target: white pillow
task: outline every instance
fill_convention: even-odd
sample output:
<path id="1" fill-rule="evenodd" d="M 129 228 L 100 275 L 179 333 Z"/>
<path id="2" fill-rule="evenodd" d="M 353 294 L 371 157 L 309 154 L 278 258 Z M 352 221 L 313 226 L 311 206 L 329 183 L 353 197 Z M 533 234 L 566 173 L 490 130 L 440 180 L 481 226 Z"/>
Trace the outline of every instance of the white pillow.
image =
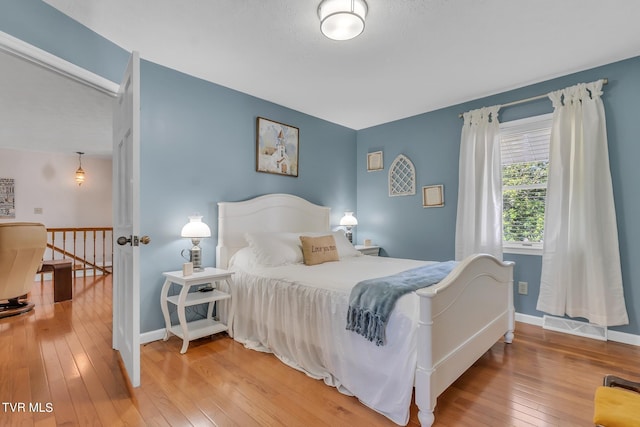
<path id="1" fill-rule="evenodd" d="M 337 230 L 333 232 L 268 232 L 246 233 L 245 238 L 249 246 L 253 252 L 254 257 L 253 262 L 258 265 L 267 266 L 275 266 L 299 263 L 304 261 L 302 247 L 299 237 L 304 236 L 316 237 L 330 234 L 334 236 L 339 256 L 341 258 L 363 255 L 348 241 L 343 230 Z"/>
<path id="2" fill-rule="evenodd" d="M 245 238 L 255 257 L 255 260 L 258 264 L 266 266 L 276 266 L 303 262 L 303 258 L 302 249 L 298 233 L 277 233 L 263 232 L 261 233 L 246 233 Z"/>
<path id="3" fill-rule="evenodd" d="M 340 258 L 350 257 L 355 256 L 360 256 L 363 254 L 356 249 L 353 245 L 347 238 L 343 230 L 337 230 L 332 233 L 335 239 L 336 245 Z"/>
<path id="4" fill-rule="evenodd" d="M 229 261 L 229 269 L 238 268 L 247 271 L 252 269 L 256 267 L 257 263 L 253 251 L 250 247 L 244 247 L 236 252 Z"/>

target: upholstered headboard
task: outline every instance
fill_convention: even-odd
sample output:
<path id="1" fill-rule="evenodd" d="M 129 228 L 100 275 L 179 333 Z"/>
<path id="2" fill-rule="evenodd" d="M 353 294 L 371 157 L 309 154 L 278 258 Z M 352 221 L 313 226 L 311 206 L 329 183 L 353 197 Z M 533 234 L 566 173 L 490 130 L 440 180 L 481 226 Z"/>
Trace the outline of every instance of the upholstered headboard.
<path id="1" fill-rule="evenodd" d="M 330 208 L 317 205 L 299 197 L 287 194 L 269 194 L 245 201 L 235 202 L 218 202 L 218 243 L 216 249 L 216 267 L 221 268 L 227 268 L 230 258 L 240 249 L 246 246 L 245 233 L 250 232 L 321 232 L 330 231 Z"/>

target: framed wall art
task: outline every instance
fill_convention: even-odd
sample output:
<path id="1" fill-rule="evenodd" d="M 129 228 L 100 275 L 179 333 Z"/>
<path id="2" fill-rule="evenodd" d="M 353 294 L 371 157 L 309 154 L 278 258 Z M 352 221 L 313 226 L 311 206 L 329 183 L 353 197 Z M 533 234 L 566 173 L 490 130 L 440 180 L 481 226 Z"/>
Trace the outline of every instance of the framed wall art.
<path id="1" fill-rule="evenodd" d="M 389 180 L 389 196 L 402 196 L 415 195 L 416 191 L 415 186 L 416 175 L 414 166 L 411 160 L 406 155 L 401 154 L 398 155 L 389 168 L 388 176 Z"/>
<path id="2" fill-rule="evenodd" d="M 432 185 L 428 186 L 422 187 L 423 199 L 423 207 L 427 208 L 430 207 L 444 207 L 444 200 L 443 185 Z"/>
<path id="3" fill-rule="evenodd" d="M 383 158 L 383 151 L 377 151 L 373 152 L 367 154 L 367 171 L 376 171 L 384 169 Z"/>
<path id="4" fill-rule="evenodd" d="M 260 172 L 276 174 L 294 177 L 298 177 L 299 143 L 299 129 L 295 127 L 260 117 L 258 116 L 256 126 L 256 170 Z"/>
<path id="5" fill-rule="evenodd" d="M 10 178 L 0 178 L 0 218 L 4 218 L 15 219 L 15 184 L 14 179 Z"/>

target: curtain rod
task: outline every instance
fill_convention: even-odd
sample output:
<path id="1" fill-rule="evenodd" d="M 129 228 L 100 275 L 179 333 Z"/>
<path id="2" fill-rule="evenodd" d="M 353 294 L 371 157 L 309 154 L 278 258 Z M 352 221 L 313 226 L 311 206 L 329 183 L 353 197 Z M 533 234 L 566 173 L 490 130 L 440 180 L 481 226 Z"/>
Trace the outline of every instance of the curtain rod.
<path id="1" fill-rule="evenodd" d="M 549 94 L 543 94 L 545 95 L 540 95 L 523 99 L 514 101 L 500 105 L 500 109 L 525 103 L 530 102 L 541 99 L 547 98 Z M 608 84 L 608 78 L 604 78 L 600 80 L 602 80 L 604 85 Z M 458 118 L 463 118 L 463 113 L 458 114 Z"/>

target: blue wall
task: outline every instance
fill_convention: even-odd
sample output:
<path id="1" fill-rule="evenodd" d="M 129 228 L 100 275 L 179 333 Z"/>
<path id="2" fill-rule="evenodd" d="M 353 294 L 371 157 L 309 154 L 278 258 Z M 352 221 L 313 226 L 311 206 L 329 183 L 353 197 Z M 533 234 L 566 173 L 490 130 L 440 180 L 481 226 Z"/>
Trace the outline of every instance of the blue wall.
<path id="1" fill-rule="evenodd" d="M 457 117 L 459 113 L 484 106 L 496 105 L 543 94 L 582 82 L 587 82 L 606 77 L 610 83 L 604 87 L 603 99 L 607 117 L 609 152 L 617 215 L 623 279 L 630 324 L 612 329 L 640 335 L 640 222 L 640 199 L 638 190 L 640 149 L 638 142 L 640 131 L 640 57 L 637 57 L 478 100 L 431 112 L 359 131 L 357 136 L 358 222 L 358 240 L 369 238 L 384 248 L 384 252 L 389 256 L 441 260 L 452 259 L 454 255 L 455 223 L 457 200 L 459 146 L 462 120 Z M 516 261 L 514 281 L 528 281 L 529 295 L 515 295 L 516 310 L 521 313 L 539 316 L 544 314 L 535 310 L 539 289 L 541 256 L 506 255 L 505 259 Z M 387 169 L 398 154 L 406 154 L 416 166 L 417 191 L 415 196 L 388 197 Z M 552 112 L 551 102 L 546 99 L 502 109 L 499 116 L 501 122 Z M 445 207 L 422 209 L 421 186 L 444 183 L 445 193 Z M 384 150 L 384 171 L 366 172 L 366 153 Z"/>
<path id="2" fill-rule="evenodd" d="M 150 301 L 148 310 L 141 311 L 141 331 L 149 331 L 163 327 L 159 303 L 163 271 L 180 269 L 183 262 L 180 251 L 191 246 L 191 242 L 178 236 L 191 213 L 199 212 L 212 230 L 212 238 L 202 240 L 204 265 L 214 265 L 217 228 L 217 203 L 221 201 L 235 201 L 275 192 L 295 194 L 312 202 L 332 208 L 332 224 L 336 225 L 345 210 L 354 210 L 356 206 L 356 175 L 355 170 L 356 132 L 239 92 L 197 79 L 144 60 L 141 65 L 141 233 L 151 235 L 153 244 L 141 250 L 141 301 Z M 257 115 L 299 128 L 299 173 L 298 178 L 255 172 L 256 134 L 255 127 Z"/>
<path id="3" fill-rule="evenodd" d="M 129 57 L 129 53 L 101 36 L 81 25 L 72 19 L 40 0 L 0 0 L 0 30 L 10 35 L 101 76 L 114 82 L 120 82 Z"/>
<path id="4" fill-rule="evenodd" d="M 355 173 L 356 131 L 321 120 L 239 92 L 197 79 L 147 61 L 141 61 L 141 232 L 152 237 L 152 244 L 141 248 L 141 333 L 164 328 L 159 302 L 163 271 L 178 270 L 184 261 L 180 256 L 180 251 L 191 246 L 189 241 L 179 237 L 182 226 L 188 221 L 187 216 L 199 211 L 212 229 L 212 238 L 202 240 L 204 265 L 213 265 L 215 261 L 217 202 L 242 200 L 267 193 L 280 192 L 298 195 L 315 203 L 332 207 L 332 223 L 336 225 L 345 210 L 356 210 L 356 177 Z M 39 0 L 0 0 L 0 30 L 116 82 L 120 80 L 130 54 Z M 257 115 L 299 128 L 299 174 L 297 178 L 255 172 L 255 125 Z"/>
<path id="5" fill-rule="evenodd" d="M 390 256 L 440 260 L 453 259 L 461 121 L 457 114 L 471 109 L 521 99 L 604 77 L 610 79 L 603 98 L 607 115 L 610 157 L 618 223 L 623 278 L 630 325 L 614 329 L 640 335 L 640 232 L 640 198 L 637 191 L 640 124 L 640 57 L 627 60 L 482 99 L 355 132 L 291 110 L 187 76 L 149 62 L 142 62 L 142 232 L 153 237 L 153 244 L 143 251 L 142 292 L 143 306 L 141 331 L 148 331 L 162 327 L 160 311 L 157 305 L 161 271 L 178 268 L 182 262 L 178 252 L 189 243 L 177 237 L 189 214 L 199 211 L 216 234 L 216 202 L 223 200 L 239 200 L 270 192 L 289 192 L 332 207 L 334 224 L 344 210 L 355 210 L 359 223 L 355 233 L 358 241 L 368 238 L 383 246 L 383 252 Z M 113 81 L 119 82 L 129 54 L 39 0 L 0 0 L 0 30 L 41 48 Z M 259 115 L 300 128 L 300 178 L 279 177 L 255 172 L 255 118 Z M 540 275 L 540 256 L 507 255 L 517 263 L 515 280 L 529 281 L 529 296 L 516 295 L 516 308 L 520 313 L 540 315 L 535 309 Z M 388 198 L 387 171 L 392 161 L 400 153 L 407 155 L 415 164 L 417 172 L 417 195 Z M 543 100 L 501 110 L 501 122 L 552 111 L 550 101 Z M 420 187 L 432 184 L 445 184 L 445 207 L 426 209 L 421 207 Z M 383 149 L 385 170 L 366 173 L 366 153 Z M 213 262 L 215 237 L 202 243 L 207 264 Z"/>

